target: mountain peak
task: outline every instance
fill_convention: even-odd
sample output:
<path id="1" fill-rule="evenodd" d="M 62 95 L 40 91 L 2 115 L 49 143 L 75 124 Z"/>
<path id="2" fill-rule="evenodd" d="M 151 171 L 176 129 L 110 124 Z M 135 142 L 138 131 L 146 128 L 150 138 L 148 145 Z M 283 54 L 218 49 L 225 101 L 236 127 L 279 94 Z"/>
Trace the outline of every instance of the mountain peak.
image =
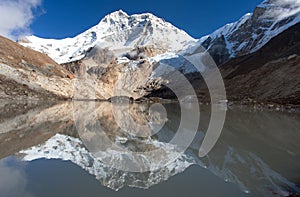
<path id="1" fill-rule="evenodd" d="M 107 18 L 124 18 L 129 17 L 127 13 L 124 11 L 120 9 L 120 10 L 115 11 L 105 16 L 104 19 Z"/>
<path id="2" fill-rule="evenodd" d="M 201 45 L 208 49 L 218 64 L 221 64 L 225 62 L 230 58 L 247 54 L 252 53 L 258 50 L 262 47 L 274 37 L 290 27 L 300 22 L 300 0 L 265 0 L 255 8 L 253 13 L 244 15 L 241 19 L 233 23 L 228 24 L 220 28 L 211 34 L 203 37 L 199 39 L 199 45 Z"/>
<path id="3" fill-rule="evenodd" d="M 108 25 L 114 24 L 114 23 L 119 21 L 120 22 L 121 22 L 128 19 L 129 17 L 129 15 L 127 13 L 120 9 L 120 10 L 115 11 L 107 15 L 101 20 L 99 24 L 100 26 L 104 24 L 110 24 Z"/>
<path id="4" fill-rule="evenodd" d="M 47 54 L 57 62 L 60 63 L 64 63 L 79 60 L 85 57 L 86 52 L 97 45 L 101 48 L 106 48 L 113 51 L 124 51 L 133 49 L 139 46 L 147 46 L 156 48 L 162 51 L 168 51 L 177 52 L 187 48 L 190 44 L 195 42 L 196 40 L 183 31 L 162 19 L 150 13 L 128 15 L 127 13 L 122 10 L 118 10 L 107 15 L 99 22 L 99 24 L 89 29 L 73 38 L 59 40 L 49 39 L 43 39 L 32 36 L 25 39 L 28 42 L 20 42 L 23 45 Z M 116 54 L 117 56 L 123 54 Z"/>
<path id="5" fill-rule="evenodd" d="M 265 0 L 255 8 L 254 13 L 258 13 L 254 15 L 256 16 L 260 16 L 261 18 L 270 19 L 280 20 L 294 15 L 300 12 L 300 0 Z"/>
<path id="6" fill-rule="evenodd" d="M 275 6 L 273 5 L 284 7 L 286 6 L 291 7 L 296 7 L 300 5 L 300 0 L 265 0 L 256 7 L 267 7 L 271 5 Z"/>
<path id="7" fill-rule="evenodd" d="M 100 22 L 100 23 L 104 23 L 115 24 L 115 22 L 128 23 L 128 21 L 139 21 L 137 22 L 146 21 L 155 21 L 162 24 L 163 23 L 164 25 L 168 24 L 165 20 L 158 17 L 151 13 L 144 13 L 128 15 L 127 13 L 122 10 L 117 10 L 119 11 L 115 11 L 105 16 Z"/>

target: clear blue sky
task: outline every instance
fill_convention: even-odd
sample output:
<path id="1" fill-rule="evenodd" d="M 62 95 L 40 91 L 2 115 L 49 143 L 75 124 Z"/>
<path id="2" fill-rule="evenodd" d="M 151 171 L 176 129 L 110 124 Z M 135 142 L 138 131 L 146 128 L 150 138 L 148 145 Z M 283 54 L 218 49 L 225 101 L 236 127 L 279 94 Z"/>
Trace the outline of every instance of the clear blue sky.
<path id="1" fill-rule="evenodd" d="M 174 25 L 184 30 L 192 36 L 198 38 L 204 35 L 208 34 L 227 23 L 235 21 L 248 12 L 253 12 L 253 9 L 263 0 L 208 0 L 206 1 L 198 0 L 115 0 L 43 0 L 42 6 L 44 11 L 43 15 L 40 9 L 36 12 L 41 13 L 35 19 L 31 25 L 31 29 L 34 35 L 46 38 L 59 38 L 72 37 L 95 25 L 106 15 L 111 12 L 121 9 L 130 14 L 149 12 L 170 22 Z"/>

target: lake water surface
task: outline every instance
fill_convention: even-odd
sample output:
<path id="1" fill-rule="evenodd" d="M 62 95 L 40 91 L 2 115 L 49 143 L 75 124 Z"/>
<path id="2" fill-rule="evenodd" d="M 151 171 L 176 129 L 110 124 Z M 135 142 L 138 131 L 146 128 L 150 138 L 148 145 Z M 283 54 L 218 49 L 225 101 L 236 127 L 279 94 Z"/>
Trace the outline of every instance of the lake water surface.
<path id="1" fill-rule="evenodd" d="M 175 103 L 153 105 L 145 103 L 135 104 L 115 104 L 104 102 L 91 103 L 87 102 L 65 102 L 56 104 L 32 103 L 2 103 L 0 117 L 0 196 L 138 196 L 285 196 L 291 193 L 300 193 L 300 115 L 295 112 L 265 110 L 234 106 L 228 108 L 225 124 L 220 136 L 210 152 L 205 157 L 199 157 L 199 150 L 205 136 L 210 118 L 210 111 L 207 105 L 199 105 L 201 110 L 200 123 L 192 142 L 182 154 L 171 141 L 177 134 L 181 120 L 182 108 L 188 109 L 193 116 L 193 106 L 180 106 Z M 189 129 L 184 130 L 188 136 Z M 134 167 L 127 170 L 126 166 Z"/>

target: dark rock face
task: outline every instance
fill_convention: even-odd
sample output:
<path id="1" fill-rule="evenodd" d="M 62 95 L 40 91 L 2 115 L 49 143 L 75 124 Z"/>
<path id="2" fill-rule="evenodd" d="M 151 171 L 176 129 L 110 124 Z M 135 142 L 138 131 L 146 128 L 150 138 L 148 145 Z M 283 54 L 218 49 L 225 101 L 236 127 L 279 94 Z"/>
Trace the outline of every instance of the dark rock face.
<path id="1" fill-rule="evenodd" d="M 80 68 L 81 70 L 81 61 L 75 61 L 73 62 L 62 64 L 63 67 L 71 73 L 76 76 L 78 76 L 81 72 Z"/>
<path id="2" fill-rule="evenodd" d="M 96 77 L 96 78 L 100 79 L 103 73 L 105 73 L 106 70 L 107 69 L 100 66 L 94 66 L 96 67 L 91 67 L 91 68 L 87 70 L 87 73 L 91 75 L 95 75 Z"/>
<path id="3" fill-rule="evenodd" d="M 152 46 L 137 46 L 129 52 L 126 53 L 122 56 L 128 58 L 130 60 L 139 60 L 155 56 L 155 55 L 162 54 L 166 52 L 166 50 L 161 48 L 156 48 Z"/>
<path id="4" fill-rule="evenodd" d="M 249 98 L 279 103 L 287 103 L 299 105 L 300 103 L 300 79 L 299 75 L 300 71 L 300 24 L 298 24 L 285 31 L 281 34 L 274 38 L 262 48 L 258 51 L 252 54 L 233 59 L 221 66 L 221 71 L 224 78 L 228 97 L 232 100 L 241 100 L 245 98 Z"/>
<path id="5" fill-rule="evenodd" d="M 113 52 L 112 52 L 108 49 L 103 49 L 97 46 L 91 50 L 91 51 L 86 54 L 86 58 L 90 58 L 94 61 L 99 64 L 108 64 L 113 61 L 115 60 L 115 56 Z"/>
<path id="6" fill-rule="evenodd" d="M 167 87 L 166 86 L 162 86 L 161 88 L 157 90 L 153 90 L 149 95 L 146 95 L 147 98 L 157 97 L 165 99 L 177 99 L 177 98 L 174 92 Z"/>
<path id="7" fill-rule="evenodd" d="M 116 96 L 109 98 L 108 101 L 114 103 L 131 103 L 135 100 L 131 97 L 123 96 Z"/>
<path id="8" fill-rule="evenodd" d="M 272 37 L 276 36 L 286 29 L 292 26 L 298 22 L 299 10 L 297 13 L 297 5 L 293 5 L 293 3 L 284 3 L 284 2 L 268 0 L 257 6 L 252 14 L 245 15 L 238 21 L 234 23 L 228 24 L 207 37 L 202 39 L 200 44 L 209 51 L 217 64 L 220 65 L 226 62 L 231 57 L 237 57 L 255 52 L 267 43 Z"/>
<path id="9" fill-rule="evenodd" d="M 228 49 L 226 47 L 226 43 L 225 38 L 222 34 L 222 36 L 216 39 L 211 43 L 209 48 L 208 51 L 211 55 L 213 59 L 214 59 L 216 64 L 219 65 L 222 63 L 226 62 L 230 57 L 230 53 Z"/>
<path id="10" fill-rule="evenodd" d="M 219 67 L 225 84 L 227 99 L 231 101 L 246 103 L 268 103 L 300 105 L 300 79 L 299 75 L 300 71 L 300 23 L 291 27 L 269 41 L 266 45 L 256 52 L 231 59 Z M 190 80 L 196 91 L 199 101 L 204 102 L 210 102 L 209 92 L 202 77 L 197 77 L 190 74 L 186 76 Z"/>
<path id="11" fill-rule="evenodd" d="M 62 64 L 63 67 L 76 76 L 80 77 L 81 76 L 87 73 L 92 76 L 99 79 L 106 70 L 107 67 L 113 62 L 115 62 L 115 58 L 114 53 L 107 49 L 102 49 L 99 47 L 95 47 L 86 53 L 86 57 L 82 60 L 66 63 Z"/>
<path id="12" fill-rule="evenodd" d="M 256 7 L 254 10 L 253 14 L 253 18 L 257 19 L 265 13 L 266 9 L 267 8 L 260 7 Z"/>

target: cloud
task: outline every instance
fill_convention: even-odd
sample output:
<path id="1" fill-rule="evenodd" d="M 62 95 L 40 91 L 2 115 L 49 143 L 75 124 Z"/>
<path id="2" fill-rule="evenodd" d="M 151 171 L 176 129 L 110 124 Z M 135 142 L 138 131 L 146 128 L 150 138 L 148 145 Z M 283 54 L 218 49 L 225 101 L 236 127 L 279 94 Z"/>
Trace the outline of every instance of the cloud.
<path id="1" fill-rule="evenodd" d="M 0 181 L 0 194 L 2 194 L 6 196 L 19 196 L 30 197 L 32 196 L 26 189 L 27 182 L 26 175 L 24 167 L 24 163 L 21 162 L 14 158 L 10 157 L 8 157 L 8 158 L 0 160 L 0 172 L 1 176 Z"/>
<path id="2" fill-rule="evenodd" d="M 29 34 L 30 32 L 30 25 L 32 22 L 34 18 L 33 10 L 41 6 L 42 0 L 1 0 L 0 3 L 0 11 L 1 15 L 0 20 L 0 35 L 7 37 L 11 39 L 15 39 L 22 35 Z"/>

